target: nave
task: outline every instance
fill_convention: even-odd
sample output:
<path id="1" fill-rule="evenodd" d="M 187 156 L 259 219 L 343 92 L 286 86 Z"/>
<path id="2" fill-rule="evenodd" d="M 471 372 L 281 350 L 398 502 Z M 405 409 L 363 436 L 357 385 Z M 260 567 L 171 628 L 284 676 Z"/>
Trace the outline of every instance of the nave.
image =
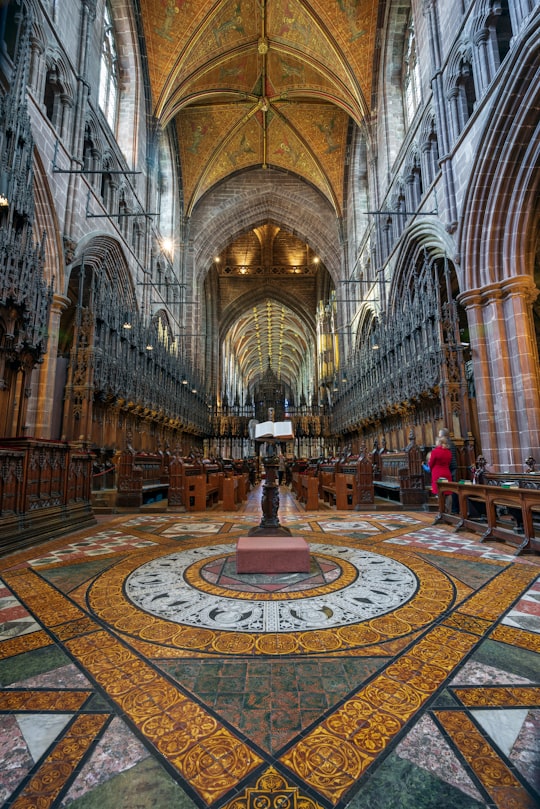
<path id="1" fill-rule="evenodd" d="M 280 521 L 309 542 L 311 567 L 307 574 L 236 575 L 235 542 L 260 520 L 261 489 L 257 486 L 238 512 L 175 513 L 155 510 L 99 516 L 97 526 L 1 558 L 0 619 L 0 795 L 4 807 L 60 807 L 130 809 L 291 807 L 371 809 L 540 807 L 540 572 L 538 556 L 514 557 L 512 548 L 434 524 L 429 512 L 304 512 L 286 487 L 280 487 Z"/>

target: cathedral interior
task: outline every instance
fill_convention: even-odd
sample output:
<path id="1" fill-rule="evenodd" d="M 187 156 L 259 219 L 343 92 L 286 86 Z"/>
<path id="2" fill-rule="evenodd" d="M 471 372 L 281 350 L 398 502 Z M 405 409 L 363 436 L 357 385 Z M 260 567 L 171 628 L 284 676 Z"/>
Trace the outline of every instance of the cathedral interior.
<path id="1" fill-rule="evenodd" d="M 529 809 L 540 806 L 540 6 L 538 0 L 0 0 L 0 799 L 5 807 L 280 809 Z M 261 529 L 303 538 L 309 544 L 309 571 L 238 573 L 234 543 L 254 530 L 262 509 Z M 451 439 L 456 464 L 446 501 L 424 469 L 442 428 Z M 264 421 L 288 422 L 291 434 L 283 441 L 255 441 L 255 425 Z"/>

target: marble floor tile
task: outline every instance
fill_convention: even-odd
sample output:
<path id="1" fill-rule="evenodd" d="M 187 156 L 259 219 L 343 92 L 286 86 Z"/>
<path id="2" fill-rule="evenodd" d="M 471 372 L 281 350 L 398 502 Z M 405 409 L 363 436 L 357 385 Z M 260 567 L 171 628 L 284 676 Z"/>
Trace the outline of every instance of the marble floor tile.
<path id="1" fill-rule="evenodd" d="M 257 487 L 237 512 L 124 514 L 100 519 L 99 526 L 0 560 L 0 801 L 6 806 L 87 809 L 284 809 L 495 809 L 540 807 L 540 558 L 519 559 L 501 544 L 483 546 L 474 535 L 431 525 L 432 516 L 421 512 L 305 512 L 287 487 L 280 487 L 280 521 L 309 542 L 310 573 L 270 575 L 236 573 L 235 541 L 260 522 L 261 492 Z M 475 759 L 474 745 L 485 753 L 492 779 Z"/>

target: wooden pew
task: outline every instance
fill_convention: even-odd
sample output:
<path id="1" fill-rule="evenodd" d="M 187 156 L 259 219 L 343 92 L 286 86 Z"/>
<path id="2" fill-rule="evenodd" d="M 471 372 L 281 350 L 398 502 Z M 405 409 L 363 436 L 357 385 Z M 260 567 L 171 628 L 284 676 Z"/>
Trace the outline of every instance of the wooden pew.
<path id="1" fill-rule="evenodd" d="M 319 486 L 319 499 L 324 503 L 332 507 L 337 506 L 337 494 L 335 477 L 337 468 L 337 461 L 323 462 L 319 464 L 318 472 Z"/>
<path id="2" fill-rule="evenodd" d="M 448 481 L 443 484 L 443 492 L 439 492 L 439 512 L 434 524 L 442 522 L 454 525 L 456 532 L 466 530 L 481 533 L 481 541 L 499 539 L 517 548 L 516 554 L 525 553 L 540 552 L 540 488 L 522 488 L 515 486 L 490 485 Z M 459 506 L 459 515 L 453 515 L 446 510 L 446 491 L 457 493 Z M 521 516 L 519 521 L 523 527 L 522 533 L 518 533 L 514 525 L 505 518 L 504 509 L 510 509 L 514 512 L 519 511 Z M 477 517 L 479 503 L 483 506 L 484 516 Z"/>
<path id="3" fill-rule="evenodd" d="M 319 510 L 319 483 L 318 479 L 314 474 L 301 474 L 299 479 L 300 491 L 297 499 L 304 504 L 306 510 Z"/>
<path id="4" fill-rule="evenodd" d="M 421 506 L 427 503 L 428 495 L 425 485 L 422 467 L 422 452 L 413 439 L 404 452 L 373 452 L 374 478 L 373 482 L 375 493 L 379 496 L 394 500 L 404 506 L 413 507 Z"/>
<path id="5" fill-rule="evenodd" d="M 223 498 L 223 473 L 219 465 L 207 461 L 201 462 L 183 458 L 179 456 L 172 456 L 169 465 L 169 507 L 180 510 L 193 511 L 205 511 L 207 507 L 213 507 Z"/>
<path id="6" fill-rule="evenodd" d="M 350 457 L 345 461 L 339 463 L 335 478 L 336 494 L 336 506 L 339 510 L 370 508 L 374 506 L 373 468 L 371 459 L 363 451 L 360 456 Z"/>
<path id="7" fill-rule="evenodd" d="M 125 449 L 120 451 L 115 455 L 114 462 L 117 472 L 117 489 L 116 506 L 127 508 L 140 508 L 143 504 L 167 498 L 169 485 L 169 477 L 167 463 L 167 456 L 160 452 L 156 453 L 137 452 L 129 444 Z"/>
<path id="8" fill-rule="evenodd" d="M 223 492 L 222 507 L 224 511 L 236 511 L 239 502 L 238 485 L 238 476 L 227 476 L 223 478 L 222 487 Z"/>
<path id="9" fill-rule="evenodd" d="M 487 462 L 484 456 L 480 455 L 477 459 L 472 471 L 473 482 L 480 484 L 504 487 L 514 487 L 528 489 L 540 489 L 540 472 L 536 472 L 536 461 L 531 457 L 527 459 L 526 464 L 529 469 L 525 472 L 501 472 L 497 473 L 491 472 L 487 469 Z M 517 530 L 523 530 L 521 510 L 507 507 L 506 511 L 515 521 Z M 485 508 L 481 502 L 474 505 L 470 504 L 469 509 L 474 511 L 477 518 L 486 517 Z"/>
<path id="10" fill-rule="evenodd" d="M 301 484 L 301 478 L 307 471 L 309 463 L 308 459 L 298 459 L 293 462 L 291 470 L 291 489 L 295 496 L 300 499 L 302 485 Z M 317 467 L 315 463 L 315 471 Z"/>

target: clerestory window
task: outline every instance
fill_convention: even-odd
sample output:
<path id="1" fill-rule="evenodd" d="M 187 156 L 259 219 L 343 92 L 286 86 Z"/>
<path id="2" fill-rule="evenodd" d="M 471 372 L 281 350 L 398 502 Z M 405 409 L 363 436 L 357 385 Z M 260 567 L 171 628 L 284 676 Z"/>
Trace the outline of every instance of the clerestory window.
<path id="1" fill-rule="evenodd" d="M 420 75 L 417 54 L 414 21 L 411 14 L 409 20 L 405 37 L 403 56 L 402 81 L 403 95 L 403 102 L 406 126 L 410 125 L 421 100 L 420 81 Z"/>
<path id="2" fill-rule="evenodd" d="M 107 2 L 104 8 L 104 28 L 102 45 L 100 75 L 99 96 L 99 105 L 105 116 L 112 130 L 116 134 L 118 102 L 118 65 L 117 52 L 110 8 Z"/>

